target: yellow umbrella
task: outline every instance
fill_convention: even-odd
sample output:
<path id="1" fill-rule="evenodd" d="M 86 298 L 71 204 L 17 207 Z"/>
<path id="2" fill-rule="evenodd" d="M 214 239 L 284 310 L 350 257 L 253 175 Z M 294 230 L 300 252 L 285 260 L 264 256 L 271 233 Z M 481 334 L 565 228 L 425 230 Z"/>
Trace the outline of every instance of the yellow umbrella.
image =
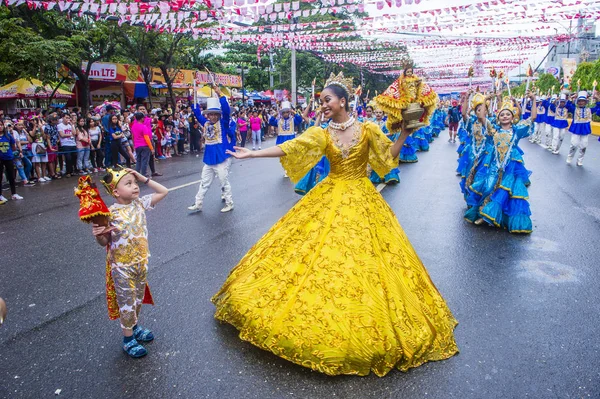
<path id="1" fill-rule="evenodd" d="M 47 98 L 52 94 L 52 89 L 49 85 L 45 86 L 37 79 L 28 80 L 23 78 L 8 84 L 0 88 L 0 98 L 10 99 L 13 98 Z M 60 89 L 58 89 L 55 94 L 54 98 L 73 98 L 73 93 Z"/>
<path id="2" fill-rule="evenodd" d="M 215 91 L 211 89 L 211 87 L 207 85 L 201 88 L 197 89 L 197 93 L 199 97 L 204 98 L 212 97 L 216 95 Z M 227 97 L 231 97 L 231 93 L 229 89 L 225 87 L 221 87 L 220 89 L 223 95 Z"/>

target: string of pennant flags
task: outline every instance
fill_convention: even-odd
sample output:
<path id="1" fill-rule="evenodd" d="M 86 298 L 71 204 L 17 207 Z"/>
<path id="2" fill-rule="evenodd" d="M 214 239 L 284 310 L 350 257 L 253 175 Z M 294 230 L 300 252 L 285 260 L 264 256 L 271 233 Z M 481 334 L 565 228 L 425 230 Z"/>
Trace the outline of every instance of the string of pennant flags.
<path id="1" fill-rule="evenodd" d="M 462 87 L 464 71 L 472 65 L 475 49 L 479 49 L 481 67 L 503 69 L 508 73 L 529 60 L 552 42 L 559 43 L 573 40 L 574 34 L 563 29 L 564 22 L 580 18 L 600 19 L 600 3 L 596 0 L 504 0 L 455 0 L 440 8 L 440 1 L 421 0 L 295 0 L 276 3 L 272 0 L 174 0 L 168 1 L 106 0 L 43 1 L 33 0 L 0 0 L 3 6 L 26 6 L 31 9 L 54 10 L 73 15 L 87 15 L 98 19 L 114 18 L 120 24 L 135 24 L 167 34 L 186 33 L 196 37 L 207 37 L 220 42 L 246 43 L 258 46 L 257 56 L 271 49 L 283 47 L 312 51 L 327 61 L 341 65 L 352 63 L 375 73 L 396 74 L 408 55 L 415 61 L 418 73 L 428 76 L 440 76 L 431 87 Z M 305 18 L 328 14 L 327 20 L 306 22 Z"/>

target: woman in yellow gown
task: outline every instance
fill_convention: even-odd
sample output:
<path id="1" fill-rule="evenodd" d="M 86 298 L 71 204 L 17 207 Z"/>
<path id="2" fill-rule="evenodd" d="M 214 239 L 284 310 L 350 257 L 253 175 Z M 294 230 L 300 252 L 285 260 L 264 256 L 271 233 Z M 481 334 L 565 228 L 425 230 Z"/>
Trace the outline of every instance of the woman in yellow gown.
<path id="1" fill-rule="evenodd" d="M 394 367 L 404 371 L 428 361 L 447 359 L 458 352 L 452 331 L 457 323 L 414 250 L 389 206 L 367 177 L 367 163 L 382 177 L 398 165 L 398 154 L 410 131 L 404 131 L 397 142 L 393 144 L 375 124 L 355 122 L 348 112 L 350 84 L 341 75 L 331 77 L 321 95 L 322 113 L 331 121 L 328 128 L 313 127 L 297 138 L 272 148 L 254 151 L 238 147 L 231 153 L 235 158 L 278 157 L 291 179 L 298 182 L 325 154 L 331 164 L 331 173 L 307 194 L 258 241 L 231 272 L 223 286 L 211 299 L 216 307 L 215 318 L 231 324 L 240 330 L 240 338 L 297 364 L 331 375 L 347 374 L 384 376 Z"/>

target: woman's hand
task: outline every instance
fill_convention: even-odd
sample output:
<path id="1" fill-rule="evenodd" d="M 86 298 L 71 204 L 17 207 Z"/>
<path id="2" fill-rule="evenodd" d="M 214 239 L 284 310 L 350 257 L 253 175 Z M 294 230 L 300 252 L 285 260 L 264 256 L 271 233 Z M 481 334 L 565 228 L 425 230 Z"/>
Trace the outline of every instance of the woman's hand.
<path id="1" fill-rule="evenodd" d="M 235 152 L 226 149 L 226 153 L 232 156 L 237 159 L 244 159 L 251 158 L 252 156 L 252 151 L 246 148 L 242 147 L 234 146 Z"/>

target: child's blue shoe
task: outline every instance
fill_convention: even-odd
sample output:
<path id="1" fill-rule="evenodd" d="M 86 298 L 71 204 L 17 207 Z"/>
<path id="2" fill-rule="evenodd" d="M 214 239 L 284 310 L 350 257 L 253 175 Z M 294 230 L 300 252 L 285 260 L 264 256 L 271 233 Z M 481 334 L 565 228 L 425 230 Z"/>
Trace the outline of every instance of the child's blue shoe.
<path id="1" fill-rule="evenodd" d="M 136 340 L 142 342 L 149 342 L 154 340 L 154 338 L 153 333 L 149 330 L 142 327 L 136 325 L 133 330 L 133 334 Z"/>
<path id="2" fill-rule="evenodd" d="M 148 353 L 146 349 L 140 344 L 138 343 L 136 339 L 133 339 L 123 344 L 123 349 L 130 357 L 135 358 L 140 358 L 144 356 Z"/>

